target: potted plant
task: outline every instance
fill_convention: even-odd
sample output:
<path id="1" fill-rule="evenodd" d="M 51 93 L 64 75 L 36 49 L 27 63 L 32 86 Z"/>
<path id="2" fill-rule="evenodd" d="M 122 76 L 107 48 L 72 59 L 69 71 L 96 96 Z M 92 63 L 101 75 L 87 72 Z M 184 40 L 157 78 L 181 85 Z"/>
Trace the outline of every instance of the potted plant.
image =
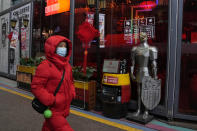
<path id="1" fill-rule="evenodd" d="M 45 60 L 41 57 L 37 58 L 33 59 L 33 58 L 22 57 L 20 60 L 20 65 L 17 65 L 17 69 L 16 74 L 17 82 L 19 87 L 29 87 L 29 86 L 31 83 L 33 75 L 35 75 L 36 67 L 42 60 Z"/>
<path id="2" fill-rule="evenodd" d="M 86 74 L 82 71 L 82 67 L 78 66 L 74 66 L 72 70 L 73 72 L 74 82 L 76 94 L 76 98 L 72 101 L 72 105 L 74 105 L 81 108 L 88 110 L 90 110 L 94 108 L 95 107 L 96 99 L 96 81 L 94 80 L 94 76 L 96 69 L 93 67 L 86 67 Z"/>
<path id="3" fill-rule="evenodd" d="M 86 67 L 86 74 L 83 73 L 82 68 L 81 66 L 76 66 L 72 68 L 73 74 L 73 76 L 75 80 L 84 81 L 91 81 L 94 74 L 96 70 L 94 67 Z"/>

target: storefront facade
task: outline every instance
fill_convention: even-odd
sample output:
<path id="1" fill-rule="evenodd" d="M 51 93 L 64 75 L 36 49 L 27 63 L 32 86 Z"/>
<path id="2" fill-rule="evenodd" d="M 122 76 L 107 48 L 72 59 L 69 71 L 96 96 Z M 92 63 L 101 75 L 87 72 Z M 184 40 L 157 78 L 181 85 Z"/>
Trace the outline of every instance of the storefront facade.
<path id="1" fill-rule="evenodd" d="M 32 11 L 35 13 L 30 13 L 32 19 L 29 25 L 30 32 L 30 36 L 28 39 L 30 42 L 28 50 L 30 50 L 28 55 L 31 57 L 42 56 L 44 51 L 44 42 L 50 35 L 59 34 L 68 37 L 73 43 L 73 56 L 71 62 L 74 66 L 82 66 L 83 62 L 84 46 L 80 41 L 76 34 L 78 28 L 84 21 L 88 21 L 100 30 L 100 37 L 89 43 L 87 66 L 92 66 L 97 68 L 97 82 L 101 84 L 102 74 L 102 70 L 104 59 L 110 59 L 121 60 L 126 59 L 127 63 L 127 72 L 130 72 L 131 60 L 131 48 L 139 44 L 138 35 L 142 31 L 147 31 L 149 45 L 157 47 L 158 51 L 157 67 L 158 69 L 157 73 L 159 78 L 162 80 L 161 95 L 161 100 L 159 104 L 155 109 L 150 112 L 153 114 L 163 116 L 170 119 L 177 118 L 197 121 L 197 108 L 195 102 L 197 99 L 195 93 L 197 93 L 197 88 L 195 83 L 197 66 L 195 60 L 196 52 L 195 50 L 197 41 L 196 40 L 196 35 L 197 29 L 196 25 L 197 21 L 191 14 L 195 14 L 197 11 L 197 3 L 193 0 L 152 0 L 148 1 L 142 0 L 102 0 L 91 3 L 91 0 L 80 0 L 70 1 L 70 11 L 60 13 L 46 14 L 46 7 L 56 3 L 47 3 L 48 1 L 32 1 Z M 131 82 L 131 100 L 128 108 L 132 111 L 132 110 L 136 109 L 137 92 L 135 82 Z M 7 58 L 7 61 L 2 61 L 1 63 L 10 65 L 11 65 Z M 2 28 L 2 33 L 0 31 L 0 36 L 5 31 Z M 0 15 L 0 17 L 5 16 L 6 13 Z M 5 43 L 3 38 L 1 43 Z M 8 74 L 10 69 L 6 69 Z M 12 19 L 12 15 L 8 18 Z M 1 46 L 5 48 L 4 44 Z M 8 28 L 12 31 L 11 27 Z M 5 66 L 1 68 L 7 68 Z"/>
<path id="2" fill-rule="evenodd" d="M 16 75 L 16 70 L 17 66 L 20 62 L 20 58 L 23 57 L 27 57 L 27 58 L 31 57 L 31 47 L 32 39 L 31 34 L 32 30 L 33 2 L 31 1 L 27 1 L 29 2 L 24 2 L 12 7 L 7 9 L 0 13 L 1 25 L 0 36 L 1 40 L 1 44 L 0 48 L 1 52 L 1 65 L 1 71 L 0 71 L 2 75 L 8 77 L 12 79 L 15 79 Z M 14 24 L 15 25 L 11 25 L 11 24 L 13 20 Z M 19 36 L 21 36 L 21 40 L 20 38 Z"/>

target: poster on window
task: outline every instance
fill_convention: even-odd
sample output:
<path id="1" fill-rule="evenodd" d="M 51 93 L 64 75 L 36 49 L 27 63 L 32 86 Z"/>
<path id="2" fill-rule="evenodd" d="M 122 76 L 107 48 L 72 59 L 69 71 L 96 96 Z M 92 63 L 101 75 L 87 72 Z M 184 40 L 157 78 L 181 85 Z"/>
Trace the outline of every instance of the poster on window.
<path id="1" fill-rule="evenodd" d="M 155 17 L 144 17 L 146 18 L 133 19 L 132 21 L 130 20 L 125 20 L 124 23 L 124 40 L 126 40 L 128 44 L 129 43 L 133 43 L 133 41 L 134 41 L 136 45 L 139 39 L 139 33 L 142 32 L 146 32 L 147 34 L 148 39 L 152 39 L 155 38 Z"/>
<path id="2" fill-rule="evenodd" d="M 105 14 L 101 14 L 100 12 L 99 17 L 99 26 L 100 40 L 100 46 L 98 47 L 103 48 L 105 47 L 105 37 L 104 39 L 105 35 Z M 94 12 L 88 12 L 86 13 L 86 17 L 85 21 L 91 23 L 89 24 L 94 25 Z M 91 43 L 90 41 L 89 45 L 90 47 L 90 43 Z"/>
<path id="3" fill-rule="evenodd" d="M 105 14 L 101 14 L 100 12 L 99 17 L 99 25 L 100 39 L 100 48 L 104 48 L 105 46 Z"/>
<path id="4" fill-rule="evenodd" d="M 15 75 L 16 73 L 16 66 L 20 63 L 20 59 L 23 58 L 29 58 L 30 56 L 30 28 L 31 22 L 30 18 L 31 14 L 31 3 L 28 4 L 23 6 L 16 9 L 11 12 L 11 18 L 12 20 L 16 20 L 16 26 L 11 28 L 11 32 L 13 33 L 10 44 L 10 55 L 12 58 L 13 59 L 11 63 L 10 64 L 10 73 Z M 25 22 L 26 20 L 27 22 L 27 23 Z M 19 38 L 20 36 L 20 40 Z"/>
<path id="5" fill-rule="evenodd" d="M 27 48 L 27 32 L 25 28 L 21 29 L 21 48 L 22 50 L 26 50 Z"/>
<path id="6" fill-rule="evenodd" d="M 90 23 L 92 26 L 94 23 L 94 12 L 88 12 L 86 13 L 86 17 L 85 21 Z"/>
<path id="7" fill-rule="evenodd" d="M 1 16 L 0 17 L 0 72 L 7 73 L 8 73 L 8 47 L 9 41 L 7 37 L 7 36 L 9 33 L 9 13 L 8 13 L 6 14 L 5 14 Z"/>
<path id="8" fill-rule="evenodd" d="M 17 44 L 18 40 L 19 34 L 16 30 L 13 30 L 10 44 L 10 48 L 12 48 L 16 49 Z"/>
<path id="9" fill-rule="evenodd" d="M 133 32 L 132 27 L 132 21 L 130 20 L 125 20 L 124 23 L 124 39 L 126 42 L 127 43 L 131 43 L 132 45 L 133 38 L 133 34 L 132 30 Z"/>

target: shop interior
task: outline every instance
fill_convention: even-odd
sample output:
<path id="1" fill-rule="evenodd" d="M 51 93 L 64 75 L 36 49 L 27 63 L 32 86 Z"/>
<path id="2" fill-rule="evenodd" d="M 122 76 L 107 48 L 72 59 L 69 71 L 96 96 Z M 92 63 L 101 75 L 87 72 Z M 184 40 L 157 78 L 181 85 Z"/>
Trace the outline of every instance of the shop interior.
<path id="1" fill-rule="evenodd" d="M 131 64 L 131 49 L 139 44 L 139 30 L 145 30 L 149 33 L 148 40 L 149 45 L 157 47 L 158 51 L 157 68 L 157 73 L 162 82 L 161 87 L 161 99 L 159 105 L 165 106 L 167 97 L 166 93 L 166 83 L 168 40 L 168 10 L 169 4 L 168 0 L 153 0 L 149 1 L 139 0 L 100 0 L 99 13 L 104 15 L 104 24 L 99 21 L 100 26 L 104 28 L 104 32 L 98 43 L 95 39 L 89 43 L 87 62 L 87 66 L 97 68 L 97 66 L 103 67 L 104 61 L 106 59 L 118 60 L 121 61 L 125 59 L 127 63 L 126 66 L 126 72 L 129 73 Z M 197 34 L 196 17 L 193 16 L 197 10 L 197 2 L 193 0 L 184 0 L 182 40 L 182 52 L 181 61 L 180 84 L 179 107 L 178 109 L 179 113 L 197 115 L 197 108 L 195 103 L 197 88 L 195 83 L 197 78 L 197 74 L 196 53 L 196 45 L 197 41 L 196 38 Z M 32 53 L 33 57 L 43 55 L 44 49 L 44 42 L 49 36 L 57 34 L 69 37 L 69 25 L 70 13 L 68 12 L 45 16 L 45 11 L 46 1 L 42 1 L 42 3 L 35 4 L 33 31 Z M 84 58 L 83 56 L 84 50 L 83 45 L 78 38 L 76 32 L 78 31 L 78 27 L 87 19 L 88 15 L 95 12 L 95 4 L 90 2 L 92 0 L 75 0 L 74 36 L 73 49 L 73 66 L 82 66 Z M 131 100 L 137 100 L 136 91 L 136 83 L 131 80 Z M 99 54 L 101 63 L 98 66 L 97 57 L 97 44 L 100 44 Z M 132 23 L 130 25 L 126 25 L 127 20 Z M 96 73 L 91 79 L 97 79 Z M 93 25 L 97 22 L 93 20 Z M 151 17 L 152 21 L 149 21 Z"/>

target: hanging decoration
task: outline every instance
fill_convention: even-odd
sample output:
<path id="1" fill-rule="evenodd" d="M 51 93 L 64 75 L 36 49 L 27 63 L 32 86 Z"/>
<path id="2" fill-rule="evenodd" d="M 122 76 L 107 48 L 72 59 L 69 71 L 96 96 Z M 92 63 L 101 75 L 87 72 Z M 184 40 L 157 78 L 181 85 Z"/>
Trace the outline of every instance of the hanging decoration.
<path id="1" fill-rule="evenodd" d="M 87 51 L 88 47 L 88 43 L 94 39 L 95 37 L 99 37 L 99 31 L 94 28 L 89 22 L 86 21 L 82 23 L 79 27 L 79 29 L 77 33 L 76 33 L 81 42 L 85 44 L 84 56 L 83 69 L 84 74 L 86 75 L 87 59 L 88 49 Z"/>

